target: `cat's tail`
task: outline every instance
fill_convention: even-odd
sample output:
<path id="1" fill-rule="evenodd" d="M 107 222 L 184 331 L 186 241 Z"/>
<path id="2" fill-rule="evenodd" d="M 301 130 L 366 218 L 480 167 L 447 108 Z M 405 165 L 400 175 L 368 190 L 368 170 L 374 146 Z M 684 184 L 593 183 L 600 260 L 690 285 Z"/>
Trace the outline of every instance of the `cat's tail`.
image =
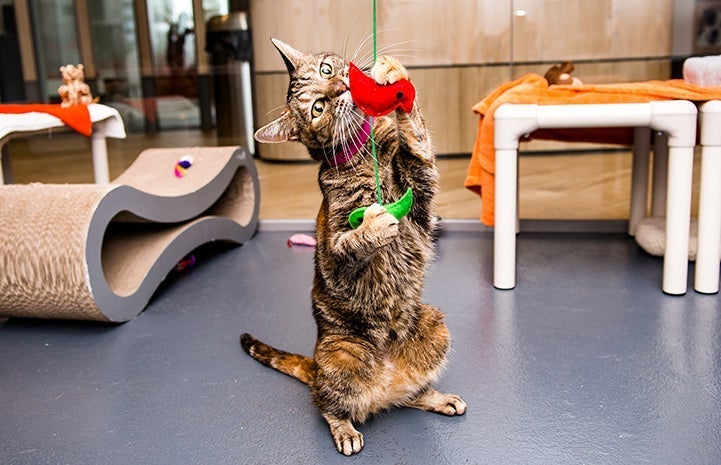
<path id="1" fill-rule="evenodd" d="M 295 378 L 310 386 L 315 377 L 316 369 L 316 363 L 312 358 L 296 354 L 289 353 L 270 346 L 256 339 L 249 334 L 245 333 L 240 336 L 240 343 L 244 350 L 252 357 L 264 365 L 275 369 L 285 374 Z"/>

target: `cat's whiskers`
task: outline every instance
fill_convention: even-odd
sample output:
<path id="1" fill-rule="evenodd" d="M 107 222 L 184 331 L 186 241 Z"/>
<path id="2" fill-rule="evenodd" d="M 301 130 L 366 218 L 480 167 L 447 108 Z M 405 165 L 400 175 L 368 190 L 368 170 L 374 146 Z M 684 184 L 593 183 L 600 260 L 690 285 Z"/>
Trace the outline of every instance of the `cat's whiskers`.
<path id="1" fill-rule="evenodd" d="M 363 40 L 362 39 L 356 48 L 352 57 L 345 61 L 351 61 L 356 64 L 359 68 L 364 69 L 372 63 L 373 51 L 372 47 L 373 33 L 371 30 Z M 386 28 L 382 28 L 378 30 L 378 34 L 379 34 L 398 29 Z M 364 52 L 362 49 L 368 47 L 371 49 Z M 365 64 L 362 67 L 360 63 Z"/>
<path id="2" fill-rule="evenodd" d="M 352 146 L 356 144 L 356 140 L 363 129 L 363 124 L 357 120 L 356 115 L 351 107 L 338 116 L 334 123 L 334 146 L 339 148 L 336 153 L 348 153 Z M 352 157 L 359 157 L 361 162 L 365 161 L 363 154 L 364 146 L 360 146 Z M 351 167 L 355 174 L 359 174 L 355 163 L 351 163 Z M 338 165 L 335 169 L 338 170 Z"/>
<path id="3" fill-rule="evenodd" d="M 392 28 L 387 27 L 383 28 L 379 28 L 376 33 L 376 46 L 377 48 L 375 52 L 378 55 L 389 55 L 398 52 L 418 52 L 417 49 L 396 48 L 402 46 L 406 46 L 413 43 L 411 40 L 388 43 L 379 47 L 377 45 L 378 42 L 385 42 L 382 35 L 392 32 L 398 32 L 399 28 Z M 367 47 L 369 42 L 373 41 L 373 32 L 371 31 L 369 35 L 364 38 L 357 46 L 351 60 L 361 69 L 369 69 L 373 63 L 374 52 L 372 47 L 364 52 L 361 52 L 363 48 Z"/>
<path id="4" fill-rule="evenodd" d="M 354 134 L 360 134 L 361 131 L 364 131 L 363 124 L 366 118 L 363 118 L 359 123 L 355 118 L 350 118 L 350 125 L 355 127 L 352 128 Z M 356 155 L 360 160 L 361 164 L 366 163 L 366 154 L 371 154 L 366 147 L 366 144 L 364 144 L 359 147 L 358 153 L 357 151 Z M 356 166 L 354 163 L 353 167 L 355 174 L 359 174 Z M 366 135 L 370 136 L 370 134 L 366 134 Z"/>
<path id="5" fill-rule="evenodd" d="M 264 116 L 268 117 L 269 116 L 278 112 L 281 111 L 285 110 L 287 107 L 286 103 L 275 107 L 266 112 Z"/>
<path id="6" fill-rule="evenodd" d="M 326 162 L 330 165 L 332 165 L 333 157 L 334 159 L 334 154 L 332 153 L 329 154 L 326 145 L 323 145 L 322 148 L 323 156 Z M 330 149 L 332 150 L 333 146 L 331 143 Z"/>
<path id="7" fill-rule="evenodd" d="M 417 52 L 420 50 L 416 48 L 408 48 L 415 42 L 412 40 L 407 40 L 386 44 L 379 48 L 378 51 L 379 54 L 389 54 L 391 53 L 396 54 L 402 52 Z"/>
<path id="8" fill-rule="evenodd" d="M 391 56 L 401 61 L 409 61 L 416 60 L 418 59 L 417 55 L 408 54 L 404 53 L 386 53 L 388 54 L 383 54 L 386 55 Z"/>
<path id="9" fill-rule="evenodd" d="M 372 39 L 373 35 L 372 30 L 356 47 L 352 56 L 353 57 L 346 58 L 346 62 L 351 61 L 355 63 L 357 59 L 363 48 L 367 46 L 367 45 Z"/>
<path id="10" fill-rule="evenodd" d="M 333 146 L 335 151 L 334 156 L 335 157 L 337 153 L 347 151 L 349 146 L 347 141 L 348 139 L 346 131 L 346 126 L 344 123 L 344 116 L 339 116 L 341 117 L 336 118 L 334 122 L 333 135 L 334 133 L 333 142 Z M 336 163 L 334 167 L 337 173 L 339 170 L 338 165 Z M 340 149 L 338 149 L 338 145 L 340 145 Z"/>
<path id="11" fill-rule="evenodd" d="M 364 145 L 359 151 L 357 155 L 363 163 L 367 160 L 367 157 L 372 157 L 372 151 L 369 149 Z"/>
<path id="12" fill-rule="evenodd" d="M 332 136 L 329 144 L 323 146 L 323 155 L 327 163 L 332 167 L 338 171 L 338 164 L 337 157 L 348 150 L 348 139 L 344 119 L 345 114 L 344 109 L 345 105 L 341 101 L 334 112 L 331 131 Z M 327 152 L 331 150 L 331 154 Z"/>
<path id="13" fill-rule="evenodd" d="M 411 53 L 417 52 L 417 49 L 407 48 L 401 48 L 400 46 L 406 43 L 410 43 L 410 40 L 405 42 L 400 42 L 396 44 L 392 44 L 385 46 L 379 50 L 378 55 L 387 55 L 392 56 L 398 59 L 402 58 L 409 59 L 417 59 L 417 57 Z M 363 56 L 356 64 L 361 69 L 367 70 L 371 68 L 373 64 L 373 58 L 372 53 Z"/>
<path id="14" fill-rule="evenodd" d="M 347 117 L 348 123 L 346 126 L 353 135 L 353 137 L 359 137 L 363 129 L 363 124 L 364 118 L 359 121 L 355 118 L 353 112 L 349 112 Z M 365 148 L 365 143 L 359 147 L 355 155 L 357 157 L 360 159 L 361 163 L 365 162 L 364 152 Z M 352 166 L 355 174 L 358 174 L 357 168 L 355 162 Z"/>
<path id="15" fill-rule="evenodd" d="M 345 36 L 342 47 L 342 52 L 340 56 L 344 57 L 346 62 L 348 61 L 347 56 L 348 48 L 351 37 L 353 32 L 359 24 L 362 15 L 356 15 L 355 19 L 348 32 Z M 356 55 L 358 51 L 358 47 L 356 47 L 355 51 Z"/>

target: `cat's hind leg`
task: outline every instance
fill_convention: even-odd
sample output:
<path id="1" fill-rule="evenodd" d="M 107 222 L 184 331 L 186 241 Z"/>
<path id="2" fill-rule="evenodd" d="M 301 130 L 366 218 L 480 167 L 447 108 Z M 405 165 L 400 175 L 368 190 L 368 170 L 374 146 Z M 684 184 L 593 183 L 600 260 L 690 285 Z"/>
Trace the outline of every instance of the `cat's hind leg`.
<path id="1" fill-rule="evenodd" d="M 340 419 L 327 413 L 323 415 L 329 425 L 330 429 L 337 451 L 347 456 L 360 452 L 364 444 L 363 434 L 356 430 L 350 420 L 346 419 Z"/>
<path id="2" fill-rule="evenodd" d="M 405 404 L 406 406 L 449 416 L 462 415 L 466 412 L 467 405 L 459 395 L 442 393 L 429 387 L 412 400 Z"/>
<path id="3" fill-rule="evenodd" d="M 414 391 L 415 395 L 402 405 L 410 407 L 442 414 L 450 416 L 463 415 L 467 409 L 466 404 L 459 395 L 442 393 L 430 387 L 440 374 L 445 362 L 445 357 L 450 345 L 450 335 L 447 327 L 443 321 L 445 315 L 437 308 L 427 304 L 422 304 L 417 322 L 414 329 L 415 333 L 407 337 L 401 342 L 393 346 L 394 359 L 397 366 L 402 367 L 408 379 L 412 380 L 417 387 Z"/>
<path id="4" fill-rule="evenodd" d="M 367 342 L 348 336 L 333 335 L 321 339 L 316 347 L 315 357 L 318 367 L 317 375 L 312 386 L 314 402 L 328 423 L 335 444 L 339 452 L 345 455 L 351 455 L 359 452 L 364 443 L 362 434 L 355 429 L 352 422 L 363 423 L 369 415 L 388 406 L 386 403 L 377 404 L 378 399 L 382 397 L 383 388 L 379 373 L 378 363 L 375 359 L 372 349 Z"/>

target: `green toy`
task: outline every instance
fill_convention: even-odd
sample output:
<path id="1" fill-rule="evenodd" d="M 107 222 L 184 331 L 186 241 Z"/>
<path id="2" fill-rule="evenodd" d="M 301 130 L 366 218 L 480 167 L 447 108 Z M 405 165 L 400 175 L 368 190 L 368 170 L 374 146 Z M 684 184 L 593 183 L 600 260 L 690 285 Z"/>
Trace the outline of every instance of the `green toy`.
<path id="1" fill-rule="evenodd" d="M 397 219 L 400 219 L 409 213 L 413 203 L 413 196 L 412 189 L 408 188 L 404 195 L 398 200 L 390 204 L 385 205 L 386 211 L 392 215 Z M 349 223 L 353 229 L 357 228 L 362 222 L 364 214 L 368 207 L 360 207 L 352 212 L 349 217 Z"/>

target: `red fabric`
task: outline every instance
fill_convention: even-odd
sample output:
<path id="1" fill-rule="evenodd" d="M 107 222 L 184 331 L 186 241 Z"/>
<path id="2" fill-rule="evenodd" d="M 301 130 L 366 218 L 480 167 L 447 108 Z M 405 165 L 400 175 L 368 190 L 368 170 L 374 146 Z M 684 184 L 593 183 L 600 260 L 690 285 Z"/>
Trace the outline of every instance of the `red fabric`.
<path id="1" fill-rule="evenodd" d="M 58 118 L 67 126 L 83 135 L 88 136 L 92 135 L 92 123 L 87 105 L 74 105 L 67 108 L 63 108 L 58 104 L 0 104 L 0 113 L 12 113 L 17 114 L 33 112 L 40 112 L 49 114 Z"/>
<path id="2" fill-rule="evenodd" d="M 408 114 L 412 110 L 415 97 L 415 88 L 408 80 L 403 79 L 392 84 L 384 85 L 379 85 L 370 77 L 366 75 L 354 64 L 350 62 L 349 69 L 349 75 L 350 91 L 354 102 L 366 115 L 374 117 L 383 116 L 389 113 L 399 107 Z"/>

